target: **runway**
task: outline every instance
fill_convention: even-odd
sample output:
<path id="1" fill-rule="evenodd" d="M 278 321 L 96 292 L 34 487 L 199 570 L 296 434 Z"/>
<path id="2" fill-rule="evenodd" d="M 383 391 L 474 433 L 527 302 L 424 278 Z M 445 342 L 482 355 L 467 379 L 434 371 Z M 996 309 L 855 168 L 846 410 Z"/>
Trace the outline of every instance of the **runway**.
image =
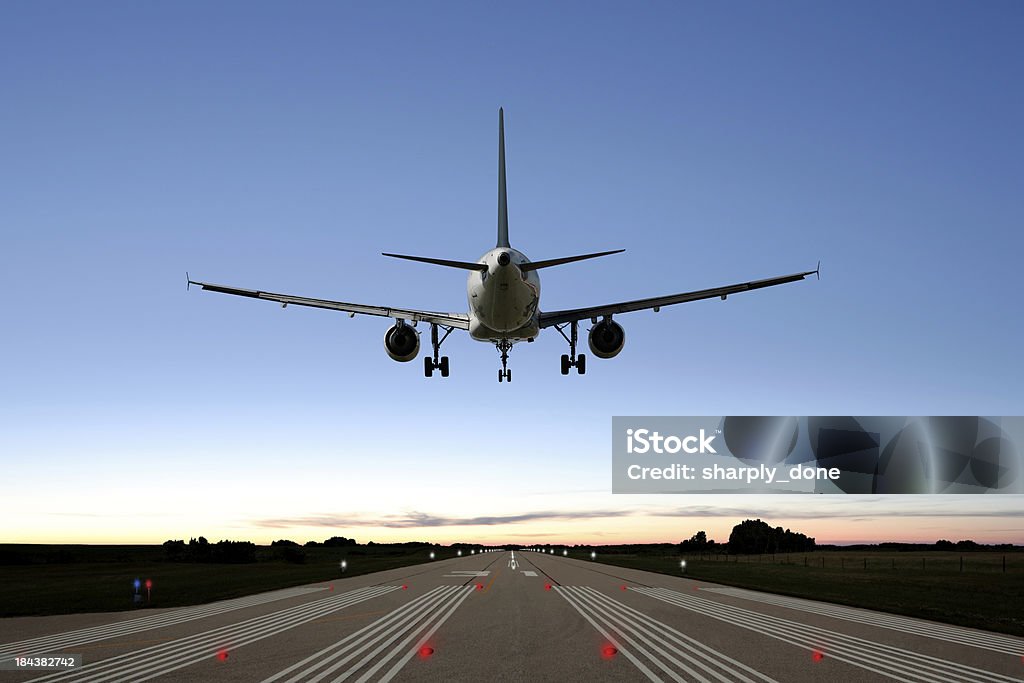
<path id="1" fill-rule="evenodd" d="M 81 654 L 85 664 L 73 671 L 0 671 L 0 681 L 90 682 L 169 681 L 261 681 L 269 683 L 332 681 L 697 681 L 718 682 L 812 681 L 1007 682 L 1024 680 L 1024 639 L 869 611 L 739 589 L 597 563 L 587 559 L 520 551 L 477 554 L 189 608 L 112 614 L 17 618 L 0 620 L 0 662 L 16 655 Z"/>

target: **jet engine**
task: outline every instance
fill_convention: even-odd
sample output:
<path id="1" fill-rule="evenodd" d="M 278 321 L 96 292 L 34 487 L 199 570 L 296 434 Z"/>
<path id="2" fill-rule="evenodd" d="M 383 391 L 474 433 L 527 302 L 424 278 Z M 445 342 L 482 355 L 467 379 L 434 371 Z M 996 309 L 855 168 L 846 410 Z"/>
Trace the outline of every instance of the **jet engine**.
<path id="1" fill-rule="evenodd" d="M 621 351 L 624 345 L 625 337 L 623 328 L 617 323 L 609 319 L 603 320 L 592 327 L 589 333 L 588 342 L 592 354 L 603 359 L 613 358 Z"/>
<path id="2" fill-rule="evenodd" d="M 399 362 L 407 362 L 412 360 L 417 356 L 419 349 L 419 336 L 411 325 L 404 324 L 396 324 L 386 332 L 384 340 L 385 349 L 390 358 Z"/>

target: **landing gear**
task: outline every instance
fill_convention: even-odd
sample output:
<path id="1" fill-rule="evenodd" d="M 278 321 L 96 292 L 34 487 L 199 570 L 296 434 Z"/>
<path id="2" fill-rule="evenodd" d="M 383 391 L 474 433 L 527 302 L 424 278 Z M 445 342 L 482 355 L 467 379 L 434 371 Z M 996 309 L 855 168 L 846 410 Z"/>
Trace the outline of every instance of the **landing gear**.
<path id="1" fill-rule="evenodd" d="M 578 320 L 560 325 L 555 325 L 555 328 L 569 344 L 570 352 L 561 356 L 561 375 L 568 375 L 571 367 L 575 367 L 580 375 L 585 374 L 586 370 L 586 356 L 583 354 L 576 355 L 576 349 L 578 338 Z M 567 326 L 571 329 L 568 336 L 564 330 Z"/>
<path id="2" fill-rule="evenodd" d="M 498 371 L 498 381 L 500 382 L 504 381 L 511 382 L 511 370 L 507 368 L 508 354 L 514 344 L 507 339 L 503 339 L 495 343 L 496 348 L 501 352 L 502 369 Z"/>
<path id="3" fill-rule="evenodd" d="M 432 377 L 434 369 L 439 369 L 441 377 L 449 377 L 449 360 L 447 356 L 439 356 L 439 350 L 441 345 L 447 338 L 454 328 L 440 325 L 435 323 L 431 323 L 431 342 L 433 350 L 433 356 L 424 356 L 424 371 L 425 377 Z M 438 327 L 443 327 L 445 331 L 444 335 L 439 338 Z"/>

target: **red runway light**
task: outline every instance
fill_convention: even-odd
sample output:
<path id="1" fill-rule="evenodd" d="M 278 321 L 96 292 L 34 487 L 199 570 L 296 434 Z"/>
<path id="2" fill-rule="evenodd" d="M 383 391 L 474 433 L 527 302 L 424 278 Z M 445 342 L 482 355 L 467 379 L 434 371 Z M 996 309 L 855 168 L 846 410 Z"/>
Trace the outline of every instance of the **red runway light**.
<path id="1" fill-rule="evenodd" d="M 223 662 L 227 660 L 229 655 L 227 651 L 222 649 L 218 652 L 216 656 L 219 661 Z"/>
<path id="2" fill-rule="evenodd" d="M 550 591 L 552 589 L 552 585 L 550 583 L 546 583 L 544 588 L 546 591 Z"/>
<path id="3" fill-rule="evenodd" d="M 407 590 L 408 588 L 408 586 L 407 585 L 403 585 L 402 588 L 402 590 Z"/>
<path id="4" fill-rule="evenodd" d="M 617 648 L 611 645 L 606 645 L 602 650 L 602 655 L 605 659 L 615 656 L 618 652 Z"/>
<path id="5" fill-rule="evenodd" d="M 334 585 L 332 584 L 329 586 L 329 590 L 332 591 L 334 590 Z"/>
<path id="6" fill-rule="evenodd" d="M 145 586 L 147 589 L 147 590 L 152 588 L 152 581 L 151 579 L 147 579 L 145 582 Z"/>
<path id="7" fill-rule="evenodd" d="M 478 590 L 478 591 L 483 589 L 483 585 L 479 583 L 477 584 L 476 585 L 476 590 Z"/>
<path id="8" fill-rule="evenodd" d="M 824 656 L 822 652 L 815 650 L 812 655 L 812 660 L 816 662 L 820 662 L 823 658 Z"/>
<path id="9" fill-rule="evenodd" d="M 425 645 L 419 649 L 419 654 L 421 658 L 428 658 L 434 653 L 434 649 Z"/>
<path id="10" fill-rule="evenodd" d="M 622 585 L 620 589 L 624 591 L 627 590 L 627 586 L 626 585 Z"/>

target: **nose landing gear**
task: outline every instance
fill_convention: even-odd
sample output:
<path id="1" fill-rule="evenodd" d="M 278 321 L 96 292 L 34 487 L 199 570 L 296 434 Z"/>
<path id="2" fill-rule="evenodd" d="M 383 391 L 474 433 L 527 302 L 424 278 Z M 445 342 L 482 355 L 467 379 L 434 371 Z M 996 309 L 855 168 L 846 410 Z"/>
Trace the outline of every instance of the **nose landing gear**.
<path id="1" fill-rule="evenodd" d="M 495 343 L 496 348 L 501 352 L 502 369 L 498 371 L 498 381 L 500 382 L 504 381 L 511 382 L 511 370 L 507 368 L 508 354 L 514 344 L 507 339 L 503 339 Z"/>

